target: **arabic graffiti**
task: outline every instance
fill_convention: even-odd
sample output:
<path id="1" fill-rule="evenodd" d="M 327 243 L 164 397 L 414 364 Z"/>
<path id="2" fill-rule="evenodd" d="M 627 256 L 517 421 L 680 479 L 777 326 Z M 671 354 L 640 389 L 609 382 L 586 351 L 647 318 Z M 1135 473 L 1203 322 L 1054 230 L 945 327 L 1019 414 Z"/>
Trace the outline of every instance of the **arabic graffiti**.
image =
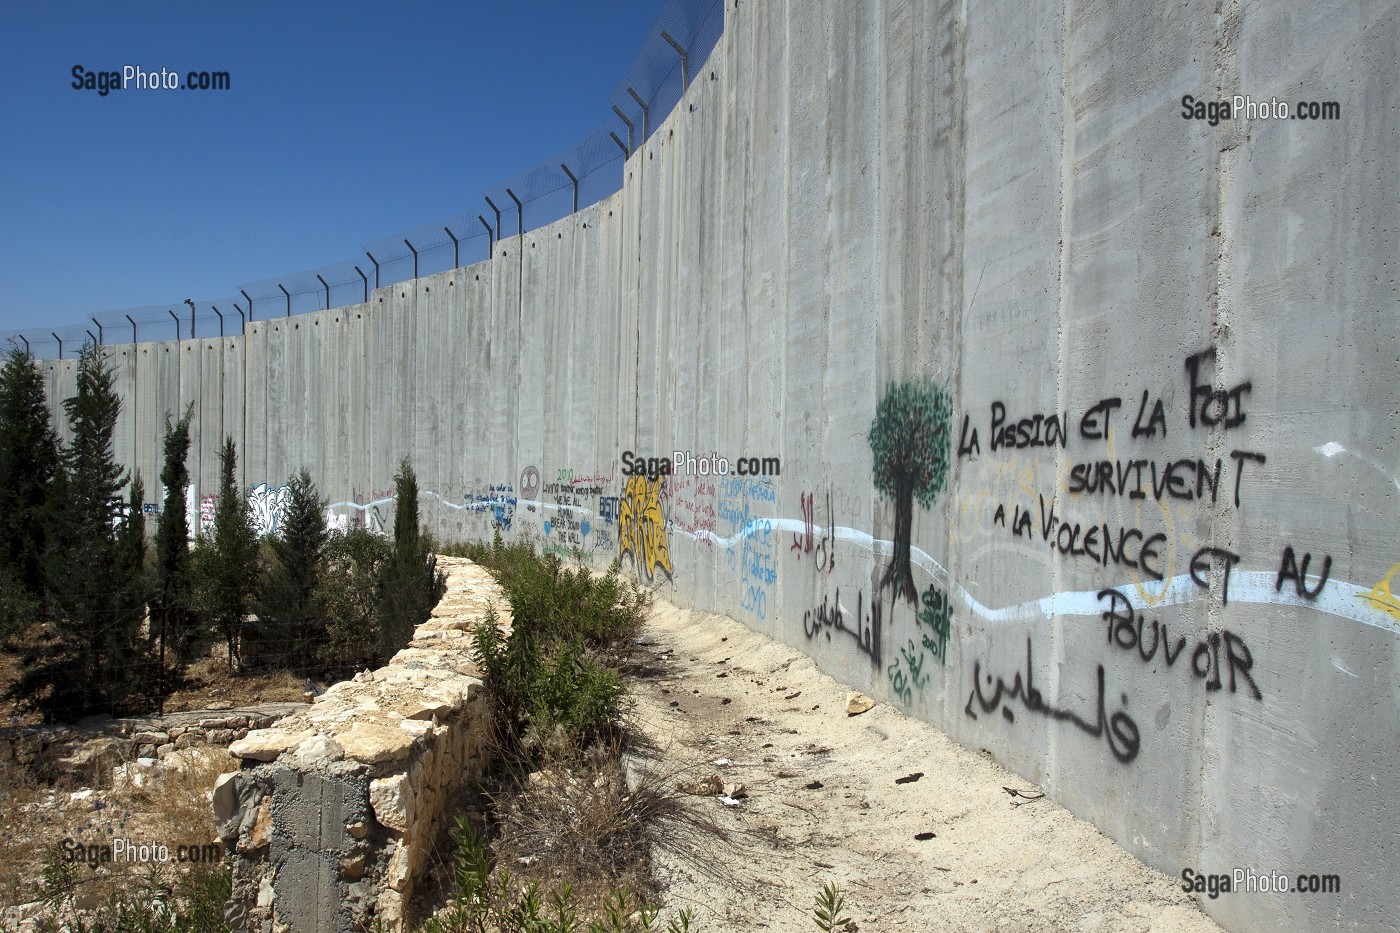
<path id="1" fill-rule="evenodd" d="M 900 649 L 899 654 L 886 670 L 892 689 L 907 708 L 913 702 L 913 689 L 917 688 L 921 696 L 929 678 L 922 670 L 926 657 L 910 638 Z"/>
<path id="2" fill-rule="evenodd" d="M 1015 713 L 1010 704 L 1018 698 L 1027 711 L 1073 725 L 1085 734 L 1097 739 L 1106 736 L 1110 751 L 1119 762 L 1126 764 L 1134 760 L 1140 749 L 1140 731 L 1134 720 L 1122 709 L 1107 717 L 1105 707 L 1105 672 L 1102 664 L 1097 666 L 1097 693 L 1096 714 L 1092 723 L 1072 710 L 1050 706 L 1034 683 L 1033 672 L 1032 642 L 1028 636 L 1027 641 L 1025 672 L 1016 672 L 1009 691 L 1004 678 L 987 674 L 985 680 L 991 694 L 984 693 L 980 659 L 974 662 L 973 687 L 964 710 L 967 716 L 977 720 L 979 714 L 974 709 L 974 702 L 982 713 L 994 713 L 999 707 L 1006 722 L 1015 723 Z M 1126 707 L 1128 697 L 1123 693 L 1122 702 Z"/>
<path id="3" fill-rule="evenodd" d="M 921 595 L 921 607 L 914 618 L 920 641 L 909 638 L 886 670 L 892 690 L 908 707 L 912 702 L 915 689 L 921 697 L 930 677 L 924 670 L 930 655 L 937 660 L 940 666 L 946 664 L 947 644 L 952 628 L 952 604 L 944 591 L 931 583 Z"/>
<path id="4" fill-rule="evenodd" d="M 836 565 L 834 526 L 830 492 L 828 491 L 826 498 L 827 521 L 820 538 L 816 536 L 814 521 L 814 493 L 800 493 L 800 503 L 805 531 L 801 534 L 793 533 L 789 553 L 795 552 L 796 558 L 800 563 L 803 554 L 812 555 L 818 571 L 834 572 Z"/>
<path id="5" fill-rule="evenodd" d="M 921 643 L 942 665 L 946 662 L 947 644 L 951 631 L 952 605 L 946 594 L 936 586 L 931 584 L 922 595 L 922 607 L 917 616 L 918 623 L 929 631 L 921 633 Z"/>
<path id="6" fill-rule="evenodd" d="M 630 478 L 623 491 L 618 508 L 620 558 L 631 557 L 636 572 L 650 581 L 655 579 L 658 571 L 663 572 L 669 582 L 672 578 L 673 572 L 660 497 L 664 476 L 652 479 L 639 475 Z"/>
<path id="7" fill-rule="evenodd" d="M 840 600 L 839 586 L 832 601 L 824 594 L 820 605 L 804 612 L 803 621 L 804 633 L 809 640 L 823 633 L 830 642 L 832 630 L 842 632 L 852 637 L 858 649 L 868 657 L 877 666 L 882 658 L 881 644 L 883 621 L 883 608 L 879 599 L 872 600 L 867 613 L 865 608 L 863 592 L 858 592 L 854 628 L 847 627 L 845 611 Z"/>

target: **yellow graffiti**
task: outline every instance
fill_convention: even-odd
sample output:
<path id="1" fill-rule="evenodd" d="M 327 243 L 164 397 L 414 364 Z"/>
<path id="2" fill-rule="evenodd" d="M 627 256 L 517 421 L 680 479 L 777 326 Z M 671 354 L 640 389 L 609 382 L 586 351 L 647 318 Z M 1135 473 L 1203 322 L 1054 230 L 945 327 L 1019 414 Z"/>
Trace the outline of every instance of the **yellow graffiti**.
<path id="1" fill-rule="evenodd" d="M 1400 563 L 1395 563 L 1381 580 L 1367 593 L 1358 594 L 1360 598 L 1373 604 L 1383 611 L 1400 620 L 1400 594 L 1396 594 L 1393 587 L 1400 572 Z"/>
<path id="2" fill-rule="evenodd" d="M 624 488 L 618 510 L 620 558 L 630 554 L 639 573 L 645 575 L 647 579 L 654 579 L 659 567 L 669 580 L 673 573 L 660 498 L 662 478 L 650 479 L 641 475 L 630 478 Z"/>

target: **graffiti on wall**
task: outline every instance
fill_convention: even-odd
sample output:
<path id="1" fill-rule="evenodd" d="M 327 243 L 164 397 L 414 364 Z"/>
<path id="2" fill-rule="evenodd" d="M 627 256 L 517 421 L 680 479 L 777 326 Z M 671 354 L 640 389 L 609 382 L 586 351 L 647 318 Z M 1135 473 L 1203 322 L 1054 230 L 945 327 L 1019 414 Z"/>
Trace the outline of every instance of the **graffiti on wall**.
<path id="1" fill-rule="evenodd" d="M 894 552 L 881 580 L 881 591 L 892 590 L 894 598 L 903 597 L 908 603 L 916 603 L 918 598 L 910 561 L 913 509 L 915 503 L 926 509 L 932 507 L 947 478 L 950 456 L 951 395 L 927 377 L 920 380 L 890 384 L 879 403 L 867 436 L 873 459 L 872 473 L 875 492 L 894 502 L 895 518 Z"/>
<path id="2" fill-rule="evenodd" d="M 219 498 L 218 494 L 205 494 L 200 496 L 199 503 L 199 520 L 198 529 L 199 533 L 207 535 L 213 533 Z"/>
<path id="3" fill-rule="evenodd" d="M 1140 732 L 1136 723 L 1124 708 L 1107 715 L 1105 695 L 1105 671 L 1102 663 L 1097 666 L 1097 695 L 1094 713 L 1089 717 L 1071 708 L 1053 706 L 1035 685 L 1032 640 L 1027 637 L 1025 670 L 1016 672 L 1009 686 L 1003 676 L 986 673 L 984 692 L 981 662 L 975 660 L 972 673 L 973 687 L 964 710 L 968 717 L 978 719 L 978 712 L 991 715 L 999 709 L 1007 723 L 1014 723 L 1016 715 L 1015 701 L 1021 701 L 1021 707 L 1027 712 L 1070 724 L 1095 739 L 1106 738 L 1111 753 L 1121 763 L 1130 763 L 1140 751 Z M 1128 697 L 1123 693 L 1122 702 L 1126 707 Z"/>
<path id="4" fill-rule="evenodd" d="M 1396 593 L 1394 588 L 1400 578 L 1400 563 L 1396 563 L 1372 589 L 1361 595 L 1361 598 L 1400 621 L 1400 594 Z"/>
<path id="5" fill-rule="evenodd" d="M 509 532 L 514 516 L 517 503 L 513 485 L 508 483 L 496 483 L 478 492 L 468 492 L 463 495 L 466 510 L 490 517 L 496 528 L 503 532 Z"/>
<path id="6" fill-rule="evenodd" d="M 665 477 L 650 479 L 644 476 L 633 476 L 627 482 L 620 498 L 618 520 L 619 557 L 624 560 L 630 557 L 637 575 L 649 581 L 656 580 L 660 572 L 669 582 L 673 574 L 665 521 L 661 503 L 662 486 Z"/>
<path id="7" fill-rule="evenodd" d="M 935 584 L 928 584 L 921 596 L 921 604 L 914 618 L 918 642 L 911 636 L 885 670 L 893 691 L 907 706 L 912 704 L 915 690 L 921 697 L 930 677 L 923 669 L 930 660 L 936 661 L 941 668 L 945 664 L 948 642 L 952 629 L 952 602 L 946 593 Z"/>
<path id="8" fill-rule="evenodd" d="M 672 527 L 708 547 L 712 547 L 717 528 L 718 515 L 715 507 L 717 492 L 717 487 L 713 477 L 688 474 L 677 474 L 669 477 L 667 490 L 671 500 L 670 520 Z"/>
<path id="9" fill-rule="evenodd" d="M 1059 557 L 1128 572 L 1138 583 L 1162 582 L 1183 573 L 1204 590 L 1217 593 L 1228 604 L 1230 575 L 1246 555 L 1192 537 L 1184 508 L 1221 502 L 1240 510 L 1242 492 L 1258 467 L 1268 462 L 1265 453 L 1234 447 L 1225 456 L 1120 457 L 1113 454 L 1115 421 L 1134 439 L 1145 443 L 1166 440 L 1171 429 L 1164 400 L 1145 388 L 1135 402 L 1118 396 L 1101 398 L 1075 419 L 1069 411 L 1010 414 L 1005 401 L 991 402 L 987 434 L 989 453 L 1050 449 L 1104 445 L 1103 454 L 1069 460 L 1064 473 L 1053 477 L 1057 489 L 1010 488 L 1010 499 L 987 500 L 991 526 L 1029 545 L 1042 544 Z M 1226 435 L 1246 424 L 1252 380 L 1224 387 L 1211 382 L 1217 351 L 1209 347 L 1184 358 L 1186 411 L 1174 419 L 1189 432 L 1211 429 Z M 1331 555 L 1315 555 L 1289 544 L 1276 551 L 1276 590 L 1289 584 L 1297 595 L 1314 601 L 1326 585 L 1332 565 Z M 977 458 L 982 451 L 980 427 L 964 414 L 958 445 L 959 458 Z M 1078 504 L 1073 511 L 1061 503 L 1057 490 L 1060 486 Z M 1308 583 L 1310 566 L 1316 573 Z"/>
<path id="10" fill-rule="evenodd" d="M 836 553 L 831 495 L 829 491 L 826 496 L 826 522 L 819 536 L 815 529 L 815 493 L 801 493 L 799 497 L 804 531 L 793 534 L 789 552 L 794 554 L 799 564 L 804 554 L 811 556 L 819 572 L 833 573 L 836 567 Z"/>
<path id="11" fill-rule="evenodd" d="M 833 597 L 823 596 L 820 603 L 803 613 L 803 627 L 805 635 L 809 640 L 824 635 L 828 642 L 832 641 L 833 632 L 847 635 L 854 643 L 856 648 L 875 664 L 879 664 L 882 658 L 883 608 L 879 598 L 870 600 L 867 606 L 864 591 L 857 591 L 855 612 L 851 614 L 842 604 L 838 586 Z"/>
<path id="12" fill-rule="evenodd" d="M 718 477 L 714 522 L 728 533 L 724 542 L 727 570 L 738 573 L 740 588 L 740 608 L 762 620 L 767 619 L 772 599 L 771 589 L 777 578 L 777 559 L 775 551 L 778 537 L 774 515 L 778 492 L 770 479 L 727 474 Z"/>
<path id="13" fill-rule="evenodd" d="M 985 426 L 963 415 L 956 456 L 983 463 L 982 437 L 987 439 L 987 457 L 1016 462 L 1009 483 L 998 477 L 976 503 L 988 527 L 1027 548 L 1043 548 L 1073 564 L 1104 569 L 1130 581 L 1096 591 L 1109 655 L 1137 660 L 1162 676 L 1182 677 L 1207 693 L 1220 692 L 1261 703 L 1264 698 L 1253 673 L 1255 657 L 1242 635 L 1217 625 L 1203 635 L 1177 631 L 1151 613 L 1151 606 L 1170 595 L 1179 603 L 1184 588 L 1229 606 L 1241 564 L 1252 562 L 1242 546 L 1226 547 L 1210 538 L 1202 510 L 1240 510 L 1249 500 L 1250 481 L 1268 461 L 1266 454 L 1230 442 L 1247 420 L 1252 381 L 1222 381 L 1214 346 L 1185 356 L 1180 371 L 1185 409 L 1173 411 L 1165 395 L 1148 390 L 1100 399 L 1075 417 L 1071 412 L 1015 412 L 1003 401 L 992 401 Z M 1035 685 L 1033 642 L 1028 636 L 1024 668 L 1009 675 L 992 673 L 983 659 L 973 659 L 971 688 L 964 711 L 971 719 L 998 711 L 1011 724 L 1018 709 L 1064 722 L 1093 737 L 1105 739 L 1114 758 L 1126 764 L 1137 756 L 1142 737 L 1128 709 L 1128 694 L 1106 688 L 1111 675 L 1098 663 L 1096 709 L 1088 712 L 1053 703 Z M 1263 556 L 1274 593 L 1312 603 L 1323 594 L 1332 573 L 1332 556 L 1282 542 Z M 1151 455 L 1149 445 L 1171 438 L 1193 444 L 1204 430 L 1213 438 L 1205 454 L 1177 450 L 1172 456 Z M 1063 468 L 1046 473 L 1033 464 L 1038 448 L 1056 454 Z M 1130 457 L 1115 453 L 1115 438 L 1125 436 L 1147 451 Z M 1260 601 L 1257 582 L 1247 598 Z"/>
<path id="14" fill-rule="evenodd" d="M 273 487 L 265 483 L 259 483 L 250 490 L 247 500 L 253 525 L 259 535 L 270 535 L 278 532 L 291 499 L 291 488 L 287 485 Z"/>

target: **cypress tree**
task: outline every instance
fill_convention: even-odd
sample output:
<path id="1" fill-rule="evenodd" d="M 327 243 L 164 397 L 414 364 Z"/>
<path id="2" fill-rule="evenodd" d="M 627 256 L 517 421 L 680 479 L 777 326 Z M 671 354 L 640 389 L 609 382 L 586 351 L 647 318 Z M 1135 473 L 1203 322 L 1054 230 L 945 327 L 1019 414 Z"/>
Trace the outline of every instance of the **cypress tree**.
<path id="1" fill-rule="evenodd" d="M 155 595 L 151 602 L 152 629 L 161 637 L 162 663 L 172 660 L 177 663 L 187 661 L 201 645 L 201 634 L 197 629 L 198 616 L 192 611 L 189 587 L 189 532 L 186 497 L 189 480 L 187 464 L 193 404 L 174 423 L 167 414 L 163 446 L 164 462 L 160 478 L 165 491 L 162 510 L 157 522 Z M 167 651 L 174 657 L 166 658 Z"/>
<path id="2" fill-rule="evenodd" d="M 323 552 L 329 536 L 325 513 L 326 507 L 307 471 L 303 469 L 289 481 L 288 504 L 277 534 L 269 539 L 272 560 L 263 578 L 258 603 L 258 637 L 260 651 L 269 655 L 275 651 L 274 666 L 289 668 L 304 675 L 314 674 L 326 639 L 326 623 L 319 586 Z"/>
<path id="3" fill-rule="evenodd" d="M 0 627 L 11 631 L 29 621 L 44 590 L 43 555 L 46 545 L 46 511 L 51 489 L 59 467 L 58 441 L 51 424 L 42 375 L 30 351 L 12 345 L 0 375 L 0 514 L 7 518 L 0 531 L 0 585 L 6 598 L 0 602 L 6 611 Z"/>
<path id="4" fill-rule="evenodd" d="M 393 550 L 383 569 L 381 620 L 381 653 L 386 659 L 410 642 L 415 627 L 426 620 L 446 589 L 445 574 L 438 572 L 431 538 L 420 529 L 418 503 L 419 491 L 415 473 L 408 459 L 404 458 L 395 477 L 396 497 Z"/>
<path id="5" fill-rule="evenodd" d="M 147 658 L 142 633 L 144 601 L 139 578 L 134 578 L 131 539 L 133 518 L 125 516 L 120 491 L 126 483 L 125 471 L 113 458 L 113 437 L 121 406 L 112 372 L 91 342 L 81 352 L 77 369 L 77 394 L 63 402 L 72 434 L 71 443 L 63 449 L 53 487 L 43 568 L 53 637 L 28 651 L 21 659 L 22 673 L 12 692 L 43 708 L 48 719 L 81 717 L 92 713 L 122 711 L 141 688 Z M 119 534 L 128 543 L 125 552 L 119 541 Z"/>
<path id="6" fill-rule="evenodd" d="M 247 502 L 236 484 L 237 456 L 236 447 L 231 437 L 227 437 L 220 451 L 220 486 L 212 536 L 201 535 L 196 545 L 192 563 L 194 600 L 208 628 L 222 636 L 227 646 L 229 671 L 241 666 L 241 637 L 246 617 L 251 612 L 258 585 L 258 538 Z"/>

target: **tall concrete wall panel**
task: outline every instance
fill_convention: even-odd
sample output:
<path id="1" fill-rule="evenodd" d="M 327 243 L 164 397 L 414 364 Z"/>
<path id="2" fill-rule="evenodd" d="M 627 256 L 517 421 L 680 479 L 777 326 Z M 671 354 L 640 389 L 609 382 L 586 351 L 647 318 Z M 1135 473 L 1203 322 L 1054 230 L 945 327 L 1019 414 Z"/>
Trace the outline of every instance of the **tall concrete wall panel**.
<path id="1" fill-rule="evenodd" d="M 239 439 L 244 486 L 279 485 L 304 462 L 344 520 L 387 531 L 398 458 L 411 455 L 420 476 L 423 520 L 444 539 L 534 536 L 549 549 L 623 567 L 681 604 L 730 614 L 809 653 L 824 669 L 995 757 L 1162 871 L 1339 874 L 1342 894 L 1237 893 L 1202 903 L 1230 929 L 1394 929 L 1400 906 L 1390 882 L 1400 759 L 1400 604 L 1399 305 L 1395 278 L 1400 4 L 1209 6 L 953 4 L 885 1 L 727 7 L 725 35 L 675 109 L 625 163 L 622 191 L 558 223 L 496 242 L 489 261 L 374 291 L 366 305 L 252 324 L 243 338 L 117 349 L 127 402 L 117 449 L 154 482 L 163 413 L 198 395 L 201 489 L 222 431 Z M 1183 94 L 1214 100 L 1239 92 L 1257 100 L 1340 100 L 1339 121 L 1182 119 Z M 775 475 L 626 475 L 623 454 L 669 458 L 677 449 L 753 466 L 778 458 Z M 51 394 L 72 386 L 72 360 L 46 366 Z"/>

